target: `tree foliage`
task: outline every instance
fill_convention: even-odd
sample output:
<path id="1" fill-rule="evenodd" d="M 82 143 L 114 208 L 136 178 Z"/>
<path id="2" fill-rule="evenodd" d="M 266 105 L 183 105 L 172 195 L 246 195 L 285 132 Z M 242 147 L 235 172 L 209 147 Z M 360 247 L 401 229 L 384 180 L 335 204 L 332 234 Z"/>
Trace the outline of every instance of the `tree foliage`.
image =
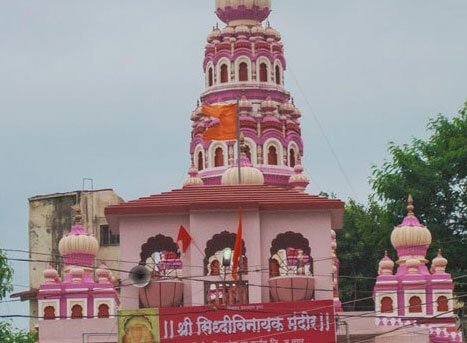
<path id="1" fill-rule="evenodd" d="M 5 343 L 32 343 L 36 342 L 37 338 L 36 334 L 27 332 L 22 330 L 15 330 L 12 325 L 10 321 L 0 321 L 0 342 Z M 12 283 L 13 271 L 4 252 L 0 248 L 0 301 L 5 298 L 7 294 L 13 290 Z"/>
<path id="2" fill-rule="evenodd" d="M 11 282 L 12 282 L 13 271 L 11 267 L 8 262 L 7 258 L 4 252 L 0 249 L 0 299 L 1 301 L 5 297 L 8 292 L 12 291 L 12 286 Z"/>
<path id="3" fill-rule="evenodd" d="M 377 264 L 387 249 L 393 259 L 397 258 L 389 240 L 393 226 L 398 225 L 406 214 L 406 200 L 409 193 L 414 196 L 417 217 L 431 230 L 433 241 L 428 254 L 428 258 L 433 258 L 437 249 L 443 249 L 443 255 L 449 260 L 448 271 L 455 277 L 465 276 L 467 269 L 467 244 L 466 240 L 467 220 L 467 102 L 452 119 L 440 115 L 429 121 L 427 128 L 430 135 L 428 139 L 413 139 L 410 144 L 399 146 L 392 143 L 388 146 L 391 158 L 379 167 L 374 166 L 371 181 L 373 193 L 370 197 L 368 207 L 351 200 L 345 208 L 344 230 L 338 233 L 338 255 L 341 261 L 341 275 L 353 277 L 340 279 L 341 298 L 344 302 L 371 296 L 377 271 Z M 371 306 L 371 302 L 356 303 L 355 309 L 360 309 Z M 457 287 L 457 291 L 464 290 L 461 282 Z"/>
<path id="4" fill-rule="evenodd" d="M 5 343 L 35 343 L 37 340 L 37 335 L 33 333 L 28 332 L 21 330 L 15 330 L 12 326 L 10 322 L 0 322 L 0 342 Z"/>

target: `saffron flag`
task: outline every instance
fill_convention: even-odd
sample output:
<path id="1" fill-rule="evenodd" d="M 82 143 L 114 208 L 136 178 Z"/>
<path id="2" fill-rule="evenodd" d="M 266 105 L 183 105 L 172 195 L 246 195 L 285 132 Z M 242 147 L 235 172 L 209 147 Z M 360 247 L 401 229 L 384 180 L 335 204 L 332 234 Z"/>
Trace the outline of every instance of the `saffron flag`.
<path id="1" fill-rule="evenodd" d="M 201 112 L 206 115 L 218 119 L 218 124 L 206 130 L 203 136 L 204 140 L 233 140 L 237 138 L 237 104 L 229 104 L 227 105 L 206 105 L 202 106 Z"/>
<path id="2" fill-rule="evenodd" d="M 184 253 L 187 251 L 187 250 L 192 241 L 192 238 L 188 232 L 182 224 L 179 229 L 178 235 L 177 238 L 177 242 L 183 254 Z"/>
<path id="3" fill-rule="evenodd" d="M 233 279 L 236 280 L 238 279 L 238 274 L 239 260 L 242 254 L 242 234 L 243 230 L 242 225 L 242 210 L 240 207 L 239 212 L 239 217 L 238 226 L 235 244 L 234 247 L 233 257 L 232 274 Z"/>

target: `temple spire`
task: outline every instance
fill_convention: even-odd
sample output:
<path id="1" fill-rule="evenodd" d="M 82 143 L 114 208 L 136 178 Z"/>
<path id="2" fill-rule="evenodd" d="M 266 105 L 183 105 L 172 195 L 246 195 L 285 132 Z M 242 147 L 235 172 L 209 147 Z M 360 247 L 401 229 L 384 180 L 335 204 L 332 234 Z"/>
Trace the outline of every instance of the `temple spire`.
<path id="1" fill-rule="evenodd" d="M 415 216 L 414 210 L 415 208 L 413 204 L 414 203 L 413 199 L 412 194 L 410 194 L 408 195 L 407 206 L 408 216 Z"/>

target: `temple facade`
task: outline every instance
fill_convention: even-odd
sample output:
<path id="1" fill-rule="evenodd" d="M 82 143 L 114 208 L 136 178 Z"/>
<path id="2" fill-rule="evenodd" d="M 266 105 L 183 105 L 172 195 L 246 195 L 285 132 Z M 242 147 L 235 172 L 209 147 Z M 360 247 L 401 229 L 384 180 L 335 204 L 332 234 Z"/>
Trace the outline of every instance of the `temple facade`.
<path id="1" fill-rule="evenodd" d="M 68 235 L 61 239 L 59 248 L 65 267 L 61 273 L 49 266 L 43 271 L 44 281 L 38 292 L 40 343 L 85 342 L 207 342 L 242 341 L 235 334 L 250 331 L 255 342 L 337 342 L 352 336 L 355 342 L 460 342 L 453 318 L 453 280 L 446 272 L 447 261 L 439 254 L 428 271 L 426 253 L 431 241 L 431 233 L 415 218 L 411 200 L 408 215 L 392 234 L 391 240 L 398 253 L 397 272 L 393 273 L 395 263 L 386 256 L 382 259 L 374 290 L 375 310 L 368 313 L 344 313 L 339 296 L 339 266 L 336 233 L 343 226 L 344 202 L 306 193 L 309 182 L 301 162 L 304 151 L 300 125 L 301 114 L 285 87 L 286 60 L 280 34 L 267 20 L 271 11 L 271 0 L 217 0 L 215 10 L 224 25 L 214 27 L 208 36 L 203 64 L 205 87 L 197 107 L 191 115 L 192 129 L 189 146 L 191 167 L 181 188 L 108 206 L 104 215 L 113 235 L 118 235 L 120 243 L 117 268 L 96 263 L 97 241 L 81 224 L 78 213 Z M 219 120 L 206 114 L 204 108 L 224 104 L 237 105 L 238 139 L 216 140 L 205 139 L 206 131 L 219 124 Z M 267 311 L 275 311 L 273 317 L 250 317 L 268 315 Z M 347 332 L 339 330 L 345 325 Z"/>

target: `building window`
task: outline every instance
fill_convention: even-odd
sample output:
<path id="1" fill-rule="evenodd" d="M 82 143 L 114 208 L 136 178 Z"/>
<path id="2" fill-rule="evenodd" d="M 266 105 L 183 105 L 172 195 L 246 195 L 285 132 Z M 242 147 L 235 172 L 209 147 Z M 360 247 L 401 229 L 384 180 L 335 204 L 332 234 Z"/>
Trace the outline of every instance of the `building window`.
<path id="1" fill-rule="evenodd" d="M 204 160 L 203 153 L 200 151 L 198 154 L 197 160 L 198 170 L 198 171 L 202 171 L 204 168 Z"/>
<path id="2" fill-rule="evenodd" d="M 83 317 L 83 309 L 81 305 L 74 305 L 71 310 L 71 319 L 82 319 Z"/>
<path id="3" fill-rule="evenodd" d="M 445 312 L 449 311 L 448 302 L 448 301 L 447 297 L 443 296 L 441 296 L 437 298 L 437 311 L 440 312 Z"/>
<path id="4" fill-rule="evenodd" d="M 98 318 L 109 318 L 110 316 L 109 306 L 106 304 L 100 304 L 98 308 Z"/>
<path id="5" fill-rule="evenodd" d="M 101 225 L 100 228 L 100 245 L 103 246 L 116 246 L 120 244 L 120 239 L 119 234 L 113 234 L 110 229 L 108 225 Z"/>
<path id="6" fill-rule="evenodd" d="M 213 86 L 214 82 L 214 79 L 213 68 L 209 68 L 208 75 L 208 84 L 209 86 Z"/>
<path id="7" fill-rule="evenodd" d="M 290 157 L 290 167 L 293 168 L 295 167 L 296 163 L 296 156 L 295 151 L 294 149 L 290 149 L 289 155 Z"/>
<path id="8" fill-rule="evenodd" d="M 245 62 L 243 62 L 239 64 L 239 81 L 243 82 L 248 81 L 248 64 Z"/>
<path id="9" fill-rule="evenodd" d="M 52 306 L 48 306 L 44 308 L 44 316 L 43 314 L 44 320 L 54 320 L 56 319 L 55 312 L 55 308 Z"/>
<path id="10" fill-rule="evenodd" d="M 260 66 L 260 73 L 259 71 L 260 78 L 260 82 L 268 82 L 268 69 L 266 63 L 261 63 Z"/>
<path id="11" fill-rule="evenodd" d="M 414 296 L 410 298 L 409 303 L 409 313 L 421 313 L 422 311 L 422 303 L 421 298 L 417 296 Z"/>
<path id="12" fill-rule="evenodd" d="M 381 313 L 392 313 L 393 311 L 393 300 L 389 297 L 383 297 L 381 301 Z"/>
<path id="13" fill-rule="evenodd" d="M 279 65 L 276 65 L 275 70 L 275 78 L 276 84 L 280 85 L 281 83 L 281 70 Z"/>
<path id="14" fill-rule="evenodd" d="M 228 68 L 226 64 L 222 64 L 220 70 L 220 79 L 221 83 L 227 83 L 229 78 L 228 77 Z"/>
<path id="15" fill-rule="evenodd" d="M 278 165 L 278 158 L 277 151 L 276 147 L 272 146 L 271 145 L 268 149 L 268 164 L 271 165 Z"/>
<path id="16" fill-rule="evenodd" d="M 218 147 L 215 151 L 214 162 L 214 166 L 216 167 L 220 167 L 224 166 L 224 156 L 223 149 L 220 147 Z"/>

